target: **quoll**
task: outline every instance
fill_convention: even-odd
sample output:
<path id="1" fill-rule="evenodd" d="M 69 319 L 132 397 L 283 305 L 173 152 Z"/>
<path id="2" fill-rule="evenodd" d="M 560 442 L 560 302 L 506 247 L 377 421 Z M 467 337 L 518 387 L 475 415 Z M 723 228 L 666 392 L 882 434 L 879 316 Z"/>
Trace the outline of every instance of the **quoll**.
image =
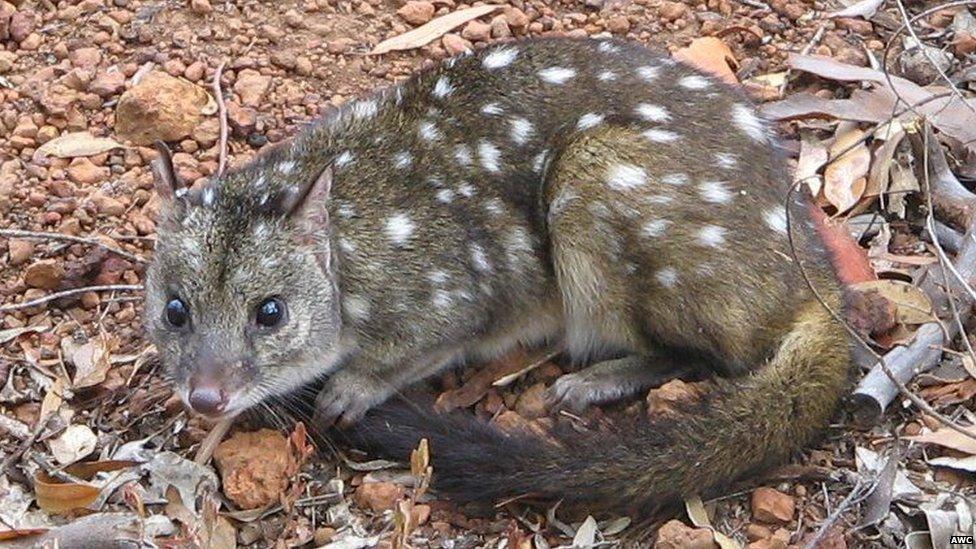
<path id="1" fill-rule="evenodd" d="M 762 465 L 784 459 L 823 430 L 845 388 L 851 368 L 849 337 L 813 295 L 801 275 L 797 259 L 830 308 L 841 311 L 846 301 L 828 255 L 811 224 L 805 199 L 797 198 L 790 209 L 796 256 L 789 244 L 785 198 L 788 179 L 772 133 L 741 93 L 694 69 L 635 44 L 614 40 L 543 39 L 498 45 L 447 61 L 394 87 L 340 107 L 290 142 L 200 188 L 188 189 L 177 177 L 165 150 L 156 163 L 157 188 L 165 203 L 147 289 L 146 323 L 182 398 L 198 413 L 226 417 L 325 377 L 315 405 L 320 422 L 356 423 L 385 454 L 404 459 L 422 436 L 430 439 L 436 487 L 460 499 L 491 499 L 523 494 L 631 509 L 664 502 L 726 483 Z M 687 371 L 714 373 L 719 385 L 704 403 L 664 422 L 643 421 L 614 433 L 552 434 L 560 443 L 498 430 L 469 416 L 444 417 L 409 406 L 378 406 L 400 389 L 452 366 L 486 361 L 518 346 L 547 342 L 561 343 L 574 360 L 591 365 L 557 380 L 547 394 L 552 405 L 577 409 L 630 396 Z"/>

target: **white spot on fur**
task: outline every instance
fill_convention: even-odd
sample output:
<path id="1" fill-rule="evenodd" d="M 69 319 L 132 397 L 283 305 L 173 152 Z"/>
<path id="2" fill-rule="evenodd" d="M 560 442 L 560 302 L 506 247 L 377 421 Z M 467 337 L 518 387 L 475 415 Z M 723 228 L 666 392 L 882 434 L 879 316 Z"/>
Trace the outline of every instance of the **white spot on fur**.
<path id="1" fill-rule="evenodd" d="M 260 189 L 265 186 L 266 182 L 266 176 L 262 173 L 253 180 L 251 184 L 254 189 Z"/>
<path id="2" fill-rule="evenodd" d="M 467 198 L 471 198 L 475 193 L 475 189 L 471 184 L 467 183 L 463 183 L 458 186 L 458 193 Z"/>
<path id="3" fill-rule="evenodd" d="M 652 196 L 647 196 L 644 200 L 645 203 L 650 204 L 654 204 L 661 205 L 670 203 L 673 201 L 673 197 L 668 195 L 650 195 Z"/>
<path id="4" fill-rule="evenodd" d="M 619 47 L 616 45 L 608 41 L 601 41 L 598 46 L 598 50 L 603 53 L 615 53 L 619 52 Z"/>
<path id="5" fill-rule="evenodd" d="M 518 54 L 518 50 L 515 48 L 500 48 L 493 51 L 484 57 L 482 64 L 485 69 L 492 70 L 502 68 L 509 65 L 514 61 Z"/>
<path id="6" fill-rule="evenodd" d="M 363 101 L 358 101 L 352 104 L 351 109 L 354 118 L 361 120 L 371 118 L 377 114 L 378 110 L 378 103 L 374 100 L 361 100 Z"/>
<path id="7" fill-rule="evenodd" d="M 343 306 L 349 317 L 357 321 L 365 321 L 369 319 L 371 306 L 368 300 L 362 297 L 354 295 L 347 295 L 343 297 Z"/>
<path id="8" fill-rule="evenodd" d="M 545 164 L 547 160 L 548 153 L 548 149 L 546 149 L 537 154 L 533 160 L 533 171 L 537 173 L 541 173 L 545 167 Z"/>
<path id="9" fill-rule="evenodd" d="M 410 239 L 414 232 L 415 226 L 409 216 L 403 213 L 397 213 L 387 219 L 385 230 L 386 234 L 390 241 L 396 245 L 403 245 Z"/>
<path id="10" fill-rule="evenodd" d="M 679 79 L 678 84 L 686 89 L 695 90 L 701 90 L 707 88 L 711 85 L 708 79 L 700 75 L 695 74 L 683 77 Z"/>
<path id="11" fill-rule="evenodd" d="M 418 132 L 421 138 L 427 141 L 432 142 L 439 140 L 442 136 L 440 131 L 432 121 L 422 121 L 419 126 Z"/>
<path id="12" fill-rule="evenodd" d="M 670 143 L 677 140 L 681 137 L 676 133 L 672 131 L 653 128 L 643 132 L 642 135 L 646 138 L 654 142 L 661 143 Z"/>
<path id="13" fill-rule="evenodd" d="M 636 70 L 637 75 L 642 79 L 648 82 L 655 80 L 660 74 L 660 67 L 647 65 L 649 66 L 640 66 Z"/>
<path id="14" fill-rule="evenodd" d="M 470 254 L 475 269 L 482 272 L 487 272 L 491 270 L 491 265 L 482 247 L 476 243 L 472 243 L 470 246 Z"/>
<path id="15" fill-rule="evenodd" d="M 698 187 L 700 195 L 704 201 L 715 203 L 726 203 L 730 201 L 733 195 L 726 186 L 724 182 L 718 181 L 701 182 Z"/>
<path id="16" fill-rule="evenodd" d="M 749 106 L 737 102 L 732 108 L 732 114 L 733 120 L 740 130 L 754 140 L 760 142 L 766 142 L 768 137 L 764 123 Z"/>
<path id="17" fill-rule="evenodd" d="M 703 245 L 711 247 L 718 247 L 725 243 L 725 235 L 727 231 L 724 227 L 713 225 L 706 225 L 699 230 L 696 236 L 698 241 Z"/>
<path id="18" fill-rule="evenodd" d="M 215 201 L 216 197 L 216 191 L 212 185 L 207 185 L 204 190 L 202 194 L 202 200 L 203 206 L 208 208 L 212 207 Z"/>
<path id="19" fill-rule="evenodd" d="M 454 197 L 454 191 L 445 188 L 438 191 L 437 194 L 437 199 L 441 202 L 446 204 L 452 202 Z"/>
<path id="20" fill-rule="evenodd" d="M 563 84 L 576 75 L 576 71 L 574 69 L 563 67 L 556 66 L 543 69 L 538 72 L 540 78 L 549 83 L 559 85 Z"/>
<path id="21" fill-rule="evenodd" d="M 334 166 L 338 169 L 343 168 L 351 163 L 355 160 L 355 156 L 351 152 L 347 150 L 337 155 L 334 161 Z"/>
<path id="22" fill-rule="evenodd" d="M 449 274 L 447 272 L 440 270 L 435 270 L 427 273 L 427 277 L 429 281 L 433 284 L 442 284 L 446 282 L 449 278 Z"/>
<path id="23" fill-rule="evenodd" d="M 431 94 L 438 98 L 444 98 L 450 95 L 454 90 L 454 88 L 446 76 L 441 76 L 436 82 Z"/>
<path id="24" fill-rule="evenodd" d="M 663 286 L 667 288 L 672 288 L 677 284 L 678 278 L 677 271 L 671 267 L 666 267 L 657 271 L 654 276 L 657 281 Z"/>
<path id="25" fill-rule="evenodd" d="M 618 190 L 627 190 L 644 185 L 647 179 L 645 171 L 639 167 L 631 164 L 617 164 L 610 167 L 607 174 L 606 179 L 607 184 L 611 187 Z"/>
<path id="26" fill-rule="evenodd" d="M 608 82 L 616 80 L 617 76 L 613 71 L 605 70 L 600 72 L 597 76 L 598 79 L 603 82 Z"/>
<path id="27" fill-rule="evenodd" d="M 485 104 L 481 109 L 481 112 L 487 115 L 494 116 L 502 114 L 503 110 L 499 104 L 495 102 Z"/>
<path id="28" fill-rule="evenodd" d="M 451 307 L 453 300 L 451 293 L 449 291 L 441 289 L 435 289 L 432 295 L 431 304 L 437 308 L 444 309 Z"/>
<path id="29" fill-rule="evenodd" d="M 668 226 L 672 223 L 668 220 L 664 219 L 655 219 L 644 224 L 642 228 L 642 234 L 648 237 L 655 238 L 664 235 Z"/>
<path id="30" fill-rule="evenodd" d="M 346 238 L 339 238 L 339 246 L 342 251 L 347 254 L 351 254 L 355 253 L 358 247 L 355 242 Z"/>
<path id="31" fill-rule="evenodd" d="M 411 166 L 413 160 L 411 154 L 405 151 L 403 151 L 394 155 L 394 164 L 397 169 L 405 169 Z"/>
<path id="32" fill-rule="evenodd" d="M 356 212 L 355 207 L 351 204 L 347 202 L 343 202 L 338 205 L 337 212 L 339 216 L 343 218 L 348 219 L 352 218 L 356 216 Z"/>
<path id="33" fill-rule="evenodd" d="M 486 202 L 484 206 L 486 211 L 491 214 L 497 216 L 501 216 L 504 212 L 504 206 L 501 200 L 497 198 L 492 198 Z"/>
<path id="34" fill-rule="evenodd" d="M 715 161 L 718 166 L 724 169 L 733 169 L 737 166 L 738 162 L 737 158 L 734 154 L 728 153 L 716 153 L 714 156 Z"/>
<path id="35" fill-rule="evenodd" d="M 672 173 L 668 174 L 661 178 L 661 182 L 668 185 L 679 186 L 686 185 L 689 181 L 689 175 L 682 173 Z"/>
<path id="36" fill-rule="evenodd" d="M 501 171 L 499 162 L 501 153 L 497 146 L 487 141 L 481 141 L 478 146 L 478 155 L 480 163 L 487 171 L 494 173 Z"/>
<path id="37" fill-rule="evenodd" d="M 283 174 L 290 174 L 294 171 L 298 164 L 293 160 L 289 160 L 279 163 L 276 170 Z"/>
<path id="38" fill-rule="evenodd" d="M 661 106 L 647 103 L 639 103 L 635 109 L 636 114 L 645 120 L 652 122 L 667 122 L 671 117 L 667 109 Z"/>
<path id="39" fill-rule="evenodd" d="M 271 231 L 269 225 L 265 222 L 262 221 L 257 223 L 254 228 L 253 233 L 257 239 L 262 240 L 266 239 L 270 234 Z"/>
<path id="40" fill-rule="evenodd" d="M 460 144 L 455 147 L 454 152 L 454 157 L 457 162 L 462 166 L 467 167 L 471 165 L 472 159 L 472 154 L 470 148 L 466 145 Z"/>
<path id="41" fill-rule="evenodd" d="M 763 218 L 767 226 L 776 232 L 783 234 L 787 234 L 787 219 L 784 207 L 778 206 L 767 210 L 763 214 Z"/>
<path id="42" fill-rule="evenodd" d="M 514 143 L 518 145 L 522 145 L 526 143 L 534 130 L 533 124 L 528 120 L 524 118 L 515 118 L 510 121 L 511 129 L 511 138 Z"/>
<path id="43" fill-rule="evenodd" d="M 585 130 L 596 126 L 600 124 L 604 121 L 604 116 L 596 113 L 585 113 L 578 121 L 576 127 L 579 130 Z"/>

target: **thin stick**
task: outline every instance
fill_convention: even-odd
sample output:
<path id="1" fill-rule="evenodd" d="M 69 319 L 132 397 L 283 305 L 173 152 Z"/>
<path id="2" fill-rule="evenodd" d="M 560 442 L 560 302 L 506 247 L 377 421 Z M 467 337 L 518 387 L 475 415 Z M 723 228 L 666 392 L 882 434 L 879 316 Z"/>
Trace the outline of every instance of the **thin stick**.
<path id="1" fill-rule="evenodd" d="M 71 296 L 87 292 L 116 291 L 143 291 L 144 285 L 102 285 L 100 286 L 89 286 L 61 291 L 29 301 L 0 307 L 0 313 L 8 312 L 32 307 L 62 298 Z"/>
<path id="2" fill-rule="evenodd" d="M 212 84 L 214 96 L 218 106 L 218 113 L 220 128 L 218 169 L 216 175 L 219 177 L 225 172 L 228 153 L 228 126 L 227 113 L 220 82 L 225 62 L 221 62 L 217 68 L 214 75 Z"/>
<path id="3" fill-rule="evenodd" d="M 208 432 L 197 451 L 194 457 L 194 462 L 202 465 L 207 463 L 211 458 L 217 446 L 229 430 L 233 422 L 234 418 L 227 418 L 220 421 Z"/>
<path id="4" fill-rule="evenodd" d="M 96 239 L 51 232 L 28 231 L 24 230 L 8 229 L 0 229 L 0 236 L 11 238 L 24 238 L 44 240 L 60 240 L 81 243 L 100 247 L 115 254 L 135 262 L 142 263 L 149 263 L 149 260 L 121 249 L 104 243 Z"/>
<path id="5" fill-rule="evenodd" d="M 858 503 L 870 495 L 876 483 L 876 479 L 867 482 L 860 478 L 852 490 L 833 511 L 821 524 L 813 538 L 804 546 L 804 549 L 816 549 L 829 530 L 839 519 L 846 510 Z"/>

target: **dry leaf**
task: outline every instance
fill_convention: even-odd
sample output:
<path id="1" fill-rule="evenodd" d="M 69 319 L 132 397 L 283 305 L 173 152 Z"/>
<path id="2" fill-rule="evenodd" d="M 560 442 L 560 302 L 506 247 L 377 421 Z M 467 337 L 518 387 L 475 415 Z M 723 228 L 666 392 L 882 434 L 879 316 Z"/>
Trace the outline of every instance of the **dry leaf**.
<path id="1" fill-rule="evenodd" d="M 698 495 L 685 499 L 685 505 L 687 513 L 692 523 L 697 527 L 710 529 L 713 533 L 714 541 L 723 549 L 741 549 L 741 545 L 733 539 L 718 531 L 711 525 L 702 501 Z"/>
<path id="2" fill-rule="evenodd" d="M 447 412 L 459 408 L 471 406 L 480 400 L 488 391 L 495 380 L 520 371 L 530 363 L 530 359 L 524 350 L 518 349 L 508 355 L 481 368 L 459 388 L 443 392 L 437 399 L 435 405 L 438 410 Z"/>
<path id="3" fill-rule="evenodd" d="M 875 14 L 879 8 L 883 5 L 885 0 L 862 0 L 851 5 L 846 8 L 832 13 L 827 16 L 828 18 L 849 17 L 858 17 L 869 18 Z"/>
<path id="4" fill-rule="evenodd" d="M 972 455 L 976 455 L 976 439 L 959 432 L 953 429 L 945 427 L 935 431 L 914 436 L 906 436 L 905 439 L 918 442 L 934 444 L 962 452 Z M 968 429 L 972 436 L 976 438 L 976 430 Z"/>
<path id="5" fill-rule="evenodd" d="M 857 143 L 866 134 L 851 123 L 842 123 L 838 128 L 834 143 L 830 147 L 830 156 L 833 160 L 827 166 L 824 171 L 824 195 L 831 204 L 837 208 L 838 213 L 842 213 L 853 207 L 860 199 L 866 187 L 866 177 L 870 164 L 871 154 L 864 142 Z"/>
<path id="6" fill-rule="evenodd" d="M 68 426 L 57 438 L 50 440 L 48 444 L 55 460 L 62 465 L 70 465 L 91 454 L 96 449 L 98 438 L 88 426 L 79 424 L 74 424 Z"/>
<path id="7" fill-rule="evenodd" d="M 802 133 L 799 156 L 794 182 L 801 182 L 807 185 L 814 197 L 819 196 L 823 183 L 822 177 L 818 173 L 828 159 L 828 153 L 826 145 L 817 139 L 810 133 Z"/>
<path id="8" fill-rule="evenodd" d="M 67 361 L 75 366 L 75 370 L 71 388 L 76 389 L 94 386 L 104 381 L 111 365 L 111 351 L 115 346 L 108 335 L 101 332 L 98 337 L 94 338 L 83 344 L 77 345 L 68 337 L 61 339 L 62 353 Z"/>
<path id="9" fill-rule="evenodd" d="M 896 309 L 895 317 L 897 322 L 904 324 L 923 324 L 933 320 L 934 316 L 931 302 L 927 294 L 915 285 L 897 280 L 883 279 L 863 282 L 852 285 L 853 289 L 863 292 L 872 291 L 876 292 L 895 305 Z"/>
<path id="10" fill-rule="evenodd" d="M 60 158 L 69 158 L 96 155 L 117 148 L 123 148 L 124 145 L 112 139 L 96 137 L 86 131 L 69 133 L 46 142 L 37 149 L 32 158 L 36 161 L 49 156 L 54 156 Z"/>
<path id="11" fill-rule="evenodd" d="M 434 19 L 418 28 L 392 38 L 383 41 L 376 45 L 370 53 L 374 55 L 386 53 L 393 51 L 406 50 L 421 47 L 440 37 L 455 28 L 469 21 L 494 11 L 503 6 L 497 5 L 483 5 L 459 10 Z"/>
<path id="12" fill-rule="evenodd" d="M 738 81 L 734 71 L 737 67 L 736 59 L 727 45 L 720 39 L 713 37 L 703 37 L 693 40 L 690 45 L 675 52 L 674 57 L 679 60 L 689 64 L 730 84 L 737 85 Z"/>
<path id="13" fill-rule="evenodd" d="M 976 151 L 976 124 L 971 123 L 976 113 L 976 100 L 970 99 L 964 101 L 952 94 L 947 94 L 943 97 L 934 98 L 948 90 L 938 87 L 924 88 L 906 79 L 869 68 L 846 64 L 829 57 L 813 55 L 791 55 L 787 63 L 794 69 L 815 74 L 829 79 L 848 82 L 855 81 L 872 82 L 880 86 L 873 91 L 876 101 L 883 99 L 888 102 L 887 109 L 882 109 L 881 118 L 872 121 L 881 122 L 887 119 L 894 111 L 904 107 L 906 102 L 916 106 L 915 111 L 930 120 L 934 126 L 944 133 L 964 143 L 969 150 Z M 848 118 L 852 119 L 865 120 L 862 118 Z M 857 115 L 855 110 L 852 114 Z"/>
<path id="14" fill-rule="evenodd" d="M 761 101 L 769 101 L 780 98 L 780 91 L 786 82 L 787 73 L 784 71 L 780 72 L 759 75 L 749 78 L 742 82 L 743 86 L 751 96 Z"/>
<path id="15" fill-rule="evenodd" d="M 38 506 L 49 513 L 63 513 L 74 510 L 86 508 L 97 499 L 101 492 L 101 487 L 93 484 L 66 483 L 40 470 L 35 477 L 35 490 Z M 66 468 L 65 472 L 83 481 L 87 481 L 93 478 L 97 473 L 117 471 L 135 466 L 135 462 L 127 461 L 108 460 L 96 462 L 75 464 Z"/>
<path id="16" fill-rule="evenodd" d="M 26 326 L 24 327 L 12 328 L 0 330 L 0 345 L 4 344 L 26 333 L 36 333 L 45 331 L 48 328 L 33 326 Z"/>

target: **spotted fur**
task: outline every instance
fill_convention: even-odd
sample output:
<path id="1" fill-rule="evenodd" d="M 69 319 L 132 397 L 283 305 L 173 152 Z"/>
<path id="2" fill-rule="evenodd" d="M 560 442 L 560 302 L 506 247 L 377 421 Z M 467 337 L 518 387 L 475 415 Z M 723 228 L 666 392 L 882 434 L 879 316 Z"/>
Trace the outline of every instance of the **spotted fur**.
<path id="1" fill-rule="evenodd" d="M 328 377 L 316 405 L 323 420 L 355 420 L 401 388 L 453 364 L 485 360 L 523 344 L 562 340 L 575 359 L 628 354 L 640 368 L 664 360 L 672 350 L 698 358 L 699 366 L 732 380 L 710 410 L 678 422 L 667 444 L 641 436 L 592 446 L 578 459 L 540 441 L 521 441 L 512 448 L 542 444 L 535 455 L 489 461 L 481 457 L 503 453 L 506 439 L 481 428 L 459 431 L 455 440 L 406 425 L 389 451 L 399 452 L 418 436 L 433 437 L 435 469 L 447 489 L 478 494 L 478 478 L 493 481 L 488 498 L 530 491 L 564 499 L 586 484 L 588 497 L 619 502 L 625 496 L 668 499 L 726 480 L 804 444 L 826 423 L 843 386 L 849 364 L 844 333 L 814 303 L 792 261 L 787 239 L 782 162 L 770 144 L 773 135 L 738 93 L 684 65 L 623 41 L 548 39 L 505 44 L 455 58 L 396 87 L 343 106 L 293 140 L 198 190 L 182 188 L 162 162 L 164 207 L 156 255 L 147 284 L 147 325 L 182 394 L 198 376 L 215 377 L 228 394 L 230 414 L 319 377 Z M 840 289 L 802 206 L 791 215 L 802 260 L 833 306 L 841 307 Z M 273 331 L 254 328 L 254 307 L 271 295 L 288 304 L 288 322 Z M 178 331 L 165 324 L 164 307 L 173 297 L 185 300 L 191 311 L 190 327 Z M 481 469 L 466 479 L 465 463 Z"/>

